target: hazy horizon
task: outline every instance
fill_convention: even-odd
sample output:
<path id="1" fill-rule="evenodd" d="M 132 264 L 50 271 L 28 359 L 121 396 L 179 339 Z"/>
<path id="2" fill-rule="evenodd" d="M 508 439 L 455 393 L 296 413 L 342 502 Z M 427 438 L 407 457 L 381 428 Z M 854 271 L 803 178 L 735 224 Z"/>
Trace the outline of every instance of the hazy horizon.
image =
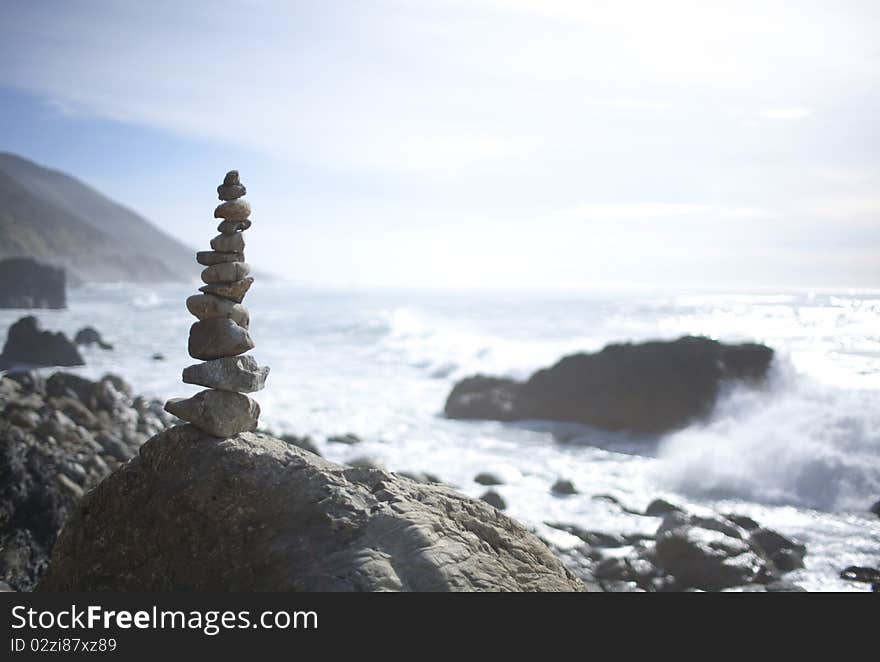
<path id="1" fill-rule="evenodd" d="M 765 2 L 721 3 L 582 2 L 517 0 L 326 2 L 115 3 L 97 0 L 59 4 L 36 1 L 7 8 L 0 30 L 0 148 L 74 176 L 141 214 L 191 247 L 205 248 L 214 231 L 214 189 L 227 169 L 239 168 L 254 210 L 247 254 L 254 268 L 318 287 L 551 288 L 642 286 L 736 289 L 880 288 L 880 92 L 880 5 L 869 2 Z"/>

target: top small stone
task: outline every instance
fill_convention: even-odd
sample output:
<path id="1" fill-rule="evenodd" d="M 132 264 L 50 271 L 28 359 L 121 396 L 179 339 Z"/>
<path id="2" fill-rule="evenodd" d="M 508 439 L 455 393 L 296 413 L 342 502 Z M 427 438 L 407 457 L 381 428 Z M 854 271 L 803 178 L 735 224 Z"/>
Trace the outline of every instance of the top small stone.
<path id="1" fill-rule="evenodd" d="M 237 170 L 230 170 L 225 176 L 223 183 L 224 186 L 231 186 L 235 185 L 240 184 L 239 174 Z"/>

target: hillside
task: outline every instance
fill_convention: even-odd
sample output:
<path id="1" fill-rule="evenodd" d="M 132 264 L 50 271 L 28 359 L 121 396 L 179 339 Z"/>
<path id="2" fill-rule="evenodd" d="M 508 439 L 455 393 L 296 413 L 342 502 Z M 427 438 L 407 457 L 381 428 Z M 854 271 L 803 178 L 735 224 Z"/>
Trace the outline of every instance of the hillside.
<path id="1" fill-rule="evenodd" d="M 71 283 L 126 281 L 136 282 L 185 280 L 196 275 L 192 251 L 135 213 L 68 175 L 45 168 L 13 154 L 0 153 L 0 257 L 29 256 L 66 267 Z"/>

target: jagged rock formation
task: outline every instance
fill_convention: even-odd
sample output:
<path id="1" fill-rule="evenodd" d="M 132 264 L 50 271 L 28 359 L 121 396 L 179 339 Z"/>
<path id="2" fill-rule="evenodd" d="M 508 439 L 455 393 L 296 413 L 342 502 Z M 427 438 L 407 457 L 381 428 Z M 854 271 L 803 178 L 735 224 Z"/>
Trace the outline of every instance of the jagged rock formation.
<path id="1" fill-rule="evenodd" d="M 479 375 L 464 379 L 455 385 L 445 404 L 445 414 L 451 418 L 507 421 L 537 419 L 583 423 L 604 429 L 659 433 L 682 427 L 709 414 L 714 406 L 722 383 L 725 379 L 760 380 L 767 374 L 774 350 L 759 344 L 728 345 L 703 337 L 685 337 L 675 341 L 609 345 L 598 353 L 567 356 L 552 367 L 538 371 L 525 382 Z"/>
<path id="2" fill-rule="evenodd" d="M 237 171 L 230 171 L 218 189 L 218 196 L 221 201 L 213 215 L 222 220 L 218 226 L 219 235 L 211 241 L 212 251 L 198 252 L 196 258 L 198 263 L 203 265 L 202 280 L 206 285 L 199 289 L 204 293 L 189 297 L 186 303 L 188 311 L 199 320 L 190 329 L 188 349 L 191 356 L 205 362 L 187 367 L 183 373 L 183 382 L 209 387 L 191 398 L 169 400 L 165 406 L 167 411 L 212 435 L 223 437 L 256 429 L 260 412 L 259 405 L 244 394 L 262 389 L 269 371 L 269 367 L 259 367 L 252 357 L 239 356 L 255 347 L 248 331 L 250 315 L 241 302 L 254 280 L 249 276 L 250 268 L 244 260 L 244 232 L 251 227 L 249 203 L 242 197 L 247 193 Z"/>
<path id="3" fill-rule="evenodd" d="M 378 469 L 342 467 L 274 437 L 246 432 L 224 439 L 213 438 L 190 425 L 174 427 L 149 440 L 132 460 L 87 494 L 60 536 L 40 589 L 52 591 L 118 590 L 123 591 L 579 591 L 585 588 L 534 535 L 490 506 L 442 486 L 422 484 Z"/>
<path id="4" fill-rule="evenodd" d="M 84 492 L 95 485 L 115 468 L 133 456 L 140 444 L 170 424 L 172 418 L 162 410 L 161 402 L 133 396 L 130 387 L 118 377 L 107 375 L 95 382 L 69 373 L 56 372 L 46 380 L 34 372 L 0 376 L 0 581 L 19 591 L 31 590 L 44 570 L 58 533 Z"/>
<path id="5" fill-rule="evenodd" d="M 0 308 L 37 308 L 62 309 L 66 307 L 66 276 L 63 268 L 41 263 L 29 257 L 16 257 L 0 260 L 0 282 L 4 283 L 0 295 Z"/>
<path id="6" fill-rule="evenodd" d="M 73 366 L 84 365 L 84 361 L 77 348 L 62 332 L 55 333 L 41 329 L 37 318 L 28 316 L 18 320 L 9 328 L 6 341 L 0 359 L 0 369 L 19 367 L 58 366 Z"/>

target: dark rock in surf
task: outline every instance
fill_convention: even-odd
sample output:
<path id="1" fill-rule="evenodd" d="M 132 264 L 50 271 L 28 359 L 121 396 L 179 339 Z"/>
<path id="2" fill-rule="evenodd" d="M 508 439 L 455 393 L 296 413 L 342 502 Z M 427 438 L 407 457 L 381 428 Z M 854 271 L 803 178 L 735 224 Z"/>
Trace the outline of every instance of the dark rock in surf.
<path id="1" fill-rule="evenodd" d="M 486 472 L 481 472 L 474 477 L 474 482 L 486 486 L 494 486 L 503 484 L 503 481 L 499 477 L 494 474 Z"/>
<path id="2" fill-rule="evenodd" d="M 685 337 L 675 341 L 610 345 L 595 354 L 578 354 L 566 357 L 553 366 L 535 373 L 525 382 L 483 376 L 469 377 L 456 384 L 446 401 L 445 412 L 449 418 L 505 421 L 535 419 L 582 423 L 609 430 L 625 430 L 644 433 L 661 433 L 680 428 L 711 413 L 723 381 L 728 379 L 759 380 L 765 376 L 773 356 L 773 350 L 760 344 L 726 345 L 707 338 Z"/>
<path id="3" fill-rule="evenodd" d="M 39 590 L 54 591 L 469 591 L 577 591 L 585 589 L 532 533 L 494 509 L 442 486 L 424 485 L 374 469 L 346 469 L 272 437 L 247 432 L 225 440 L 214 439 L 191 426 L 178 426 L 164 432 L 144 444 L 139 455 L 86 495 L 62 532 Z"/>
<path id="4" fill-rule="evenodd" d="M 41 263 L 29 257 L 13 257 L 0 260 L 0 280 L 3 284 L 0 294 L 0 308 L 37 308 L 62 309 L 66 307 L 66 276 L 63 268 Z"/>
<path id="5" fill-rule="evenodd" d="M 84 360 L 74 344 L 61 332 L 55 333 L 41 330 L 37 319 L 31 315 L 20 319 L 9 328 L 7 339 L 0 357 L 0 369 L 7 369 L 19 366 L 75 366 L 84 365 Z"/>
<path id="6" fill-rule="evenodd" d="M 551 488 L 552 493 L 557 496 L 571 496 L 579 493 L 572 481 L 564 479 L 558 479 Z"/>
<path id="7" fill-rule="evenodd" d="M 506 510 L 507 505 L 502 496 L 493 490 L 488 490 L 479 498 L 483 501 L 499 510 Z"/>
<path id="8" fill-rule="evenodd" d="M 113 345 L 105 342 L 100 333 L 94 328 L 89 326 L 81 329 L 77 332 L 74 338 L 74 343 L 77 345 L 83 345 L 87 346 L 96 345 L 104 350 L 113 350 Z"/>
<path id="9" fill-rule="evenodd" d="M 362 440 L 356 435 L 352 433 L 348 433 L 340 435 L 334 435 L 327 437 L 327 442 L 346 445 L 356 445 L 362 443 Z"/>
<path id="10" fill-rule="evenodd" d="M 455 385 L 446 402 L 445 413 L 449 418 L 512 421 L 520 417 L 517 411 L 517 399 L 522 385 L 511 379 L 490 377 L 479 375 L 463 379 Z"/>

